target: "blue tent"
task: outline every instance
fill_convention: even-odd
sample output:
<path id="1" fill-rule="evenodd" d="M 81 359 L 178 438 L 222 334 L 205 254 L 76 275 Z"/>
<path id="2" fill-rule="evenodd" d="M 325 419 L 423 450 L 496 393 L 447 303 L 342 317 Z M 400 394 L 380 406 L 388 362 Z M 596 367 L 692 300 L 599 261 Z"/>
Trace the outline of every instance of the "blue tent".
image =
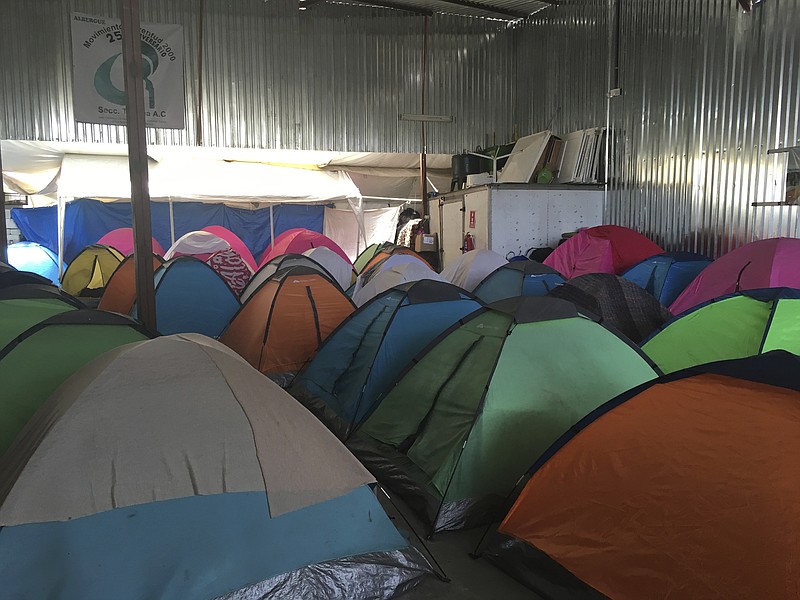
<path id="1" fill-rule="evenodd" d="M 218 337 L 240 307 L 239 300 L 224 280 L 207 264 L 193 257 L 181 256 L 166 262 L 155 272 L 155 293 L 157 328 L 163 336 L 178 333 L 199 333 L 212 337 Z"/>
<path id="2" fill-rule="evenodd" d="M 57 256 L 50 250 L 44 246 L 34 242 L 19 242 L 8 246 L 7 250 L 8 256 L 8 263 L 19 271 L 26 271 L 38 274 L 46 278 L 56 285 L 59 285 L 58 260 Z"/>
<path id="3" fill-rule="evenodd" d="M 689 252 L 675 252 L 659 254 L 648 258 L 635 265 L 623 273 L 622 277 L 638 285 L 656 297 L 660 303 L 666 306 L 671 305 L 683 291 L 712 260 L 702 255 Z"/>
<path id="4" fill-rule="evenodd" d="M 544 296 L 557 286 L 563 284 L 565 280 L 563 276 L 552 268 L 532 260 L 523 260 L 509 263 L 500 267 L 490 274 L 479 284 L 474 293 L 482 301 L 487 304 L 512 297 L 523 296 Z"/>
<path id="5" fill-rule="evenodd" d="M 313 360 L 298 374 L 289 391 L 315 413 L 340 437 L 345 438 L 352 427 L 368 415 L 377 400 L 423 348 L 449 327 L 481 306 L 472 295 L 450 284 L 431 280 L 421 280 L 396 287 L 378 296 L 363 306 L 346 320 L 330 335 Z"/>

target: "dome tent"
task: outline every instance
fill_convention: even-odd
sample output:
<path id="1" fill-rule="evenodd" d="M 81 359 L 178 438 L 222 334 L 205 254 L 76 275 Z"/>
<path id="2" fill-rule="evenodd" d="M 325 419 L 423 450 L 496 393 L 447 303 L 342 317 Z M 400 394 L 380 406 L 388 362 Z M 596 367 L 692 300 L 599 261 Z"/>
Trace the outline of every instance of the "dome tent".
<path id="1" fill-rule="evenodd" d="M 390 257 L 397 255 L 407 255 L 415 257 L 425 265 L 432 269 L 431 265 L 419 254 L 407 247 L 388 243 L 381 245 L 372 257 L 357 273 L 363 274 L 382 261 Z"/>
<path id="2" fill-rule="evenodd" d="M 400 285 L 385 292 L 369 302 L 341 323 L 322 345 L 314 358 L 297 376 L 288 391 L 302 402 L 342 439 L 347 437 L 352 426 L 369 414 L 374 403 L 420 350 L 457 321 L 482 306 L 471 295 L 450 284 L 429 280 L 423 280 Z"/>
<path id="3" fill-rule="evenodd" d="M 220 339 L 261 372 L 288 384 L 288 378 L 293 377 L 314 354 L 321 344 L 339 324 L 353 312 L 354 306 L 335 283 L 315 270 L 298 266 L 279 271 L 252 293 L 233 318 Z"/>
<path id="4" fill-rule="evenodd" d="M 125 314 L 130 314 L 136 301 L 136 276 L 134 255 L 128 255 L 112 275 L 108 282 L 98 305 L 98 309 Z M 157 255 L 153 253 L 153 268 L 154 274 L 162 266 L 164 261 Z"/>
<path id="5" fill-rule="evenodd" d="M 37 284 L 21 284 L 0 289 L 0 348 L 4 347 L 29 328 L 53 316 L 69 311 L 84 308 L 82 304 L 78 301 L 54 287 Z"/>
<path id="6" fill-rule="evenodd" d="M 475 289 L 475 295 L 487 304 L 513 297 L 522 296 L 544 296 L 566 280 L 553 268 L 531 260 L 524 259 L 503 265 L 488 275 Z"/>
<path id="7" fill-rule="evenodd" d="M 673 252 L 660 254 L 647 258 L 625 271 L 622 276 L 652 294 L 662 305 L 669 306 L 674 301 L 700 272 L 714 261 L 700 254 L 688 252 Z"/>
<path id="8" fill-rule="evenodd" d="M 671 318 L 669 311 L 650 294 L 635 284 L 616 275 L 604 273 L 593 273 L 575 277 L 550 292 L 550 296 L 573 302 L 600 317 L 606 323 L 614 327 L 634 342 L 639 343 Z"/>
<path id="9" fill-rule="evenodd" d="M 166 600 L 234 598 L 389 598 L 412 587 L 431 569 L 391 524 L 370 487 L 374 480 L 330 433 L 291 398 L 223 346 L 199 335 L 164 337 L 115 349 L 84 367 L 40 409 L 0 465 L 0 473 L 5 484 L 0 493 L 0 573 L 8 597 L 155 598 Z M 141 443 L 144 431 L 150 443 Z"/>
<path id="10" fill-rule="evenodd" d="M 209 266 L 223 278 L 228 285 L 237 295 L 241 294 L 248 284 L 253 276 L 253 272 L 251 268 L 244 258 L 232 248 L 216 251 L 205 261 Z"/>
<path id="11" fill-rule="evenodd" d="M 405 498 L 437 531 L 479 525 L 498 517 L 505 498 L 534 459 L 576 422 L 608 399 L 657 375 L 643 354 L 628 341 L 581 314 L 573 304 L 555 298 L 528 298 L 509 299 L 475 311 L 435 339 L 412 363 L 347 441 L 348 447 L 384 482 Z"/>
<path id="12" fill-rule="evenodd" d="M 666 374 L 701 364 L 723 360 L 742 358 L 780 349 L 800 355 L 800 290 L 784 288 L 769 288 L 758 290 L 749 290 L 715 299 L 685 312 L 671 320 L 642 344 L 642 349 Z"/>
<path id="13" fill-rule="evenodd" d="M 323 246 L 307 250 L 302 254 L 320 264 L 327 271 L 343 290 L 348 288 L 353 282 L 356 275 L 351 264 L 343 259 L 335 252 L 326 247 Z"/>
<path id="14" fill-rule="evenodd" d="M 745 290 L 777 287 L 800 288 L 800 270 L 797 265 L 800 254 L 800 239 L 790 238 L 771 238 L 750 243 L 740 247 L 720 257 L 699 274 L 669 307 L 671 312 L 677 315 L 714 298 Z"/>
<path id="15" fill-rule="evenodd" d="M 168 260 L 180 256 L 192 256 L 202 261 L 206 260 L 215 252 L 227 249 L 231 247 L 229 242 L 216 234 L 208 231 L 192 231 L 184 235 L 173 243 L 163 257 Z"/>
<path id="16" fill-rule="evenodd" d="M 337 243 L 321 233 L 301 228 L 296 228 L 285 231 L 274 240 L 274 243 L 268 246 L 258 265 L 262 266 L 277 256 L 284 254 L 301 254 L 310 249 L 323 246 L 332 250 L 349 263 L 350 261 L 346 254 Z"/>
<path id="17" fill-rule="evenodd" d="M 5 452 L 9 445 L 38 407 L 71 375 L 89 361 L 110 349 L 132 342 L 146 339 L 150 336 L 137 322 L 121 315 L 88 309 L 62 312 L 33 325 L 0 349 L 0 381 L 3 391 L 0 400 L 0 456 Z"/>
<path id="18" fill-rule="evenodd" d="M 7 249 L 8 259 L 8 264 L 18 270 L 36 273 L 57 285 L 59 284 L 59 273 L 58 258 L 56 254 L 44 246 L 34 242 L 25 241 L 9 245 Z"/>
<path id="19" fill-rule="evenodd" d="M 129 227 L 125 227 L 112 230 L 98 240 L 97 244 L 111 247 L 117 250 L 121 254 L 126 257 L 134 254 L 134 236 L 133 229 Z M 164 254 L 164 249 L 155 238 L 151 238 L 152 252 L 162 257 Z"/>
<path id="20" fill-rule="evenodd" d="M 250 250 L 241 238 L 229 229 L 221 226 L 214 225 L 203 228 L 203 231 L 211 233 L 224 240 L 228 243 L 231 249 L 241 256 L 243 260 L 247 263 L 252 271 L 257 270 L 258 266 Z"/>
<path id="21" fill-rule="evenodd" d="M 219 336 L 241 305 L 236 296 L 221 276 L 204 262 L 191 256 L 179 256 L 164 263 L 155 273 L 155 293 L 157 328 L 161 334 L 166 335 L 177 333 L 199 333 L 212 337 Z M 132 312 L 136 313 L 135 305 Z"/>
<path id="22" fill-rule="evenodd" d="M 52 285 L 50 281 L 46 278 L 33 272 L 13 270 L 0 272 L 0 289 L 3 289 L 25 284 L 30 284 L 48 286 Z"/>
<path id="23" fill-rule="evenodd" d="M 115 249 L 109 246 L 91 245 L 81 251 L 69 265 L 62 279 L 61 284 L 62 289 L 73 296 L 100 297 L 108 282 L 125 257 Z"/>
<path id="24" fill-rule="evenodd" d="M 641 234 L 629 228 L 613 225 L 605 225 L 583 229 L 560 245 L 544 260 L 544 264 L 554 268 L 567 278 L 570 278 L 589 273 L 607 273 L 620 274 L 635 264 L 651 256 L 665 252 L 662 248 Z"/>
<path id="25" fill-rule="evenodd" d="M 318 272 L 333 282 L 335 282 L 333 275 L 328 272 L 322 265 L 306 255 L 298 254 L 283 254 L 275 257 L 263 265 L 254 275 L 241 294 L 241 301 L 244 302 L 266 281 L 274 276 L 278 271 L 297 266 L 305 267 Z"/>
<path id="26" fill-rule="evenodd" d="M 611 599 L 666 598 L 680 591 L 682 598 L 797 598 L 795 573 L 800 512 L 794 499 L 800 492 L 800 474 L 795 466 L 800 458 L 800 358 L 780 350 L 752 358 L 708 364 L 665 376 L 621 395 L 592 413 L 561 438 L 532 468 L 530 478 L 483 555 L 546 598 Z"/>
<path id="27" fill-rule="evenodd" d="M 447 281 L 470 292 L 474 291 L 477 287 L 486 277 L 497 269 L 507 264 L 507 260 L 492 250 L 473 250 L 458 257 L 444 268 L 441 273 L 442 277 Z"/>
<path id="28" fill-rule="evenodd" d="M 381 249 L 386 246 L 390 246 L 394 244 L 387 242 L 382 243 L 374 243 L 370 245 L 359 254 L 353 264 L 354 269 L 357 274 L 362 272 L 364 268 Z"/>
<path id="29" fill-rule="evenodd" d="M 392 288 L 405 283 L 423 280 L 430 280 L 444 282 L 443 277 L 431 269 L 424 263 L 411 256 L 392 256 L 375 266 L 360 275 L 353 292 L 352 298 L 355 305 L 360 307 L 376 296 Z M 399 263 L 389 264 L 396 259 Z M 387 268 L 379 268 L 385 264 Z"/>

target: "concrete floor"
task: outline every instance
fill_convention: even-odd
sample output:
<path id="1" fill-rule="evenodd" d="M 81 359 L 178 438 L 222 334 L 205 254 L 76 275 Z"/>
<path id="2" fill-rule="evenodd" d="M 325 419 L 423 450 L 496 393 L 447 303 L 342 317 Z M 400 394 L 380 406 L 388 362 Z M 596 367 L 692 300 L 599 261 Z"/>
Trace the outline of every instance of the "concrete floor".
<path id="1" fill-rule="evenodd" d="M 460 531 L 438 533 L 430 540 L 424 540 L 428 529 L 401 500 L 392 494 L 391 502 L 378 493 L 384 508 L 399 530 L 405 534 L 409 529 L 409 523 L 422 538 L 429 554 L 432 554 L 450 580 L 446 583 L 432 576 L 424 581 L 414 590 L 402 596 L 403 600 L 482 600 L 491 599 L 516 600 L 520 599 L 536 600 L 540 597 L 482 558 L 474 559 L 469 555 L 474 549 L 486 530 L 485 527 Z M 425 552 L 417 538 L 412 533 L 409 538 L 415 542 L 415 546 Z"/>

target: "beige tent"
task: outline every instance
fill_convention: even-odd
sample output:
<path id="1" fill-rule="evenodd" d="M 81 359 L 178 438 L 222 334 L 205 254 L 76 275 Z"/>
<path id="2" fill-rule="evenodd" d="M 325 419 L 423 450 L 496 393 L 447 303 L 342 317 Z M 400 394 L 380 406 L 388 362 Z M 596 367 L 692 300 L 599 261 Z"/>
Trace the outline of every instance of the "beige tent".
<path id="1" fill-rule="evenodd" d="M 256 597 L 279 584 L 288 597 L 319 597 L 334 588 L 341 598 L 388 598 L 429 571 L 427 564 L 393 527 L 370 487 L 374 479 L 327 429 L 290 396 L 223 345 L 200 335 L 176 335 L 122 346 L 95 359 L 65 383 L 35 414 L 0 461 L 0 573 L 4 597 L 183 598 Z M 314 578 L 301 576 L 306 568 L 324 564 Z"/>

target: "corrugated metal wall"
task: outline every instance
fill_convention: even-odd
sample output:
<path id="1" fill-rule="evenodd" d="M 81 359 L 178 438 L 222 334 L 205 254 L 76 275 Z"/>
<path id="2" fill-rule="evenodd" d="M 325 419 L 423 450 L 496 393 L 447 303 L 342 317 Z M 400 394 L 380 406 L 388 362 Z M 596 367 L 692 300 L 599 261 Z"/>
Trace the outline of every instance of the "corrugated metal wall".
<path id="1" fill-rule="evenodd" d="M 517 90 L 516 121 L 521 127 L 520 136 L 548 128 L 561 135 L 580 129 L 605 125 L 607 121 L 606 93 L 608 89 L 608 0 L 563 0 L 559 5 L 540 12 L 524 23 L 513 28 L 518 57 L 515 78 Z"/>
<path id="2" fill-rule="evenodd" d="M 753 207 L 752 202 L 779 201 L 783 193 L 784 157 L 766 155 L 769 148 L 800 144 L 800 62 L 796 32 L 800 30 L 800 0 L 769 0 L 748 16 L 741 13 L 735 0 L 620 0 L 619 76 L 622 95 L 610 101 L 610 123 L 616 133 L 606 220 L 643 231 L 669 249 L 692 249 L 716 256 L 751 239 L 777 235 L 797 235 L 797 207 Z M 397 121 L 398 112 L 419 112 L 422 17 L 394 11 L 343 5 L 320 5 L 300 13 L 294 0 L 143 0 L 143 20 L 184 24 L 187 53 L 187 127 L 184 131 L 150 130 L 150 143 L 193 144 L 198 142 L 197 118 L 200 113 L 204 145 L 361 151 L 418 152 L 420 125 Z M 609 65 L 614 63 L 615 0 L 566 0 L 511 28 L 499 22 L 443 16 L 431 17 L 428 112 L 455 115 L 456 123 L 429 125 L 429 151 L 450 153 L 550 127 L 560 133 L 606 123 Z M 71 113 L 68 19 L 71 10 L 114 16 L 116 0 L 3 0 L 0 4 L 0 109 L 3 119 L 0 136 L 7 138 L 123 142 L 122 128 L 75 124 Z M 203 3 L 203 100 L 198 102 L 199 58 L 199 6 Z"/>
<path id="3" fill-rule="evenodd" d="M 767 149 L 798 144 L 800 117 L 800 59 L 796 37 L 800 27 L 800 3 L 796 0 L 769 0 L 748 15 L 742 13 L 734 0 L 673 0 L 621 0 L 620 82 L 623 95 L 611 101 L 612 119 L 619 145 L 609 208 L 609 220 L 643 231 L 669 249 L 687 248 L 715 256 L 751 240 L 778 235 L 796 236 L 798 215 L 796 207 L 753 207 L 751 203 L 782 200 L 785 158 L 768 156 Z"/>
<path id="4" fill-rule="evenodd" d="M 767 156 L 767 149 L 800 144 L 800 56 L 796 32 L 800 31 L 800 0 L 769 0 L 748 15 L 742 13 L 735 0 L 620 0 L 619 78 L 622 95 L 610 100 L 610 125 L 616 131 L 606 221 L 638 229 L 669 249 L 690 249 L 716 256 L 747 241 L 778 235 L 798 236 L 798 208 L 791 206 L 752 206 L 752 202 L 780 202 L 784 191 L 785 155 Z M 518 90 L 517 117 L 522 133 L 549 127 L 560 133 L 605 123 L 609 70 L 615 63 L 615 0 L 565 0 L 560 6 L 544 11 L 530 22 L 514 28 L 518 46 Z"/>
<path id="5" fill-rule="evenodd" d="M 183 24 L 186 43 L 186 128 L 182 130 L 149 130 L 149 143 L 190 145 L 198 143 L 197 119 L 200 112 L 202 144 L 215 146 L 393 152 L 419 152 L 420 124 L 397 121 L 399 112 L 420 112 L 421 77 L 420 73 L 423 17 L 397 11 L 342 5 L 318 5 L 302 13 L 294 0 L 142 0 L 142 21 Z M 65 141 L 124 142 L 124 128 L 74 123 L 72 116 L 69 19 L 71 11 L 116 17 L 116 0 L 1 0 L 0 5 L 0 56 L 0 98 L 3 138 Z M 438 15 L 429 20 L 428 113 L 453 115 L 456 123 L 428 125 L 428 151 L 451 153 L 484 142 L 487 132 L 508 140 L 513 132 L 513 87 L 506 84 L 514 59 L 514 43 L 500 22 Z M 203 4 L 202 71 L 200 65 L 200 8 Z M 197 90 L 202 72 L 202 102 Z"/>

